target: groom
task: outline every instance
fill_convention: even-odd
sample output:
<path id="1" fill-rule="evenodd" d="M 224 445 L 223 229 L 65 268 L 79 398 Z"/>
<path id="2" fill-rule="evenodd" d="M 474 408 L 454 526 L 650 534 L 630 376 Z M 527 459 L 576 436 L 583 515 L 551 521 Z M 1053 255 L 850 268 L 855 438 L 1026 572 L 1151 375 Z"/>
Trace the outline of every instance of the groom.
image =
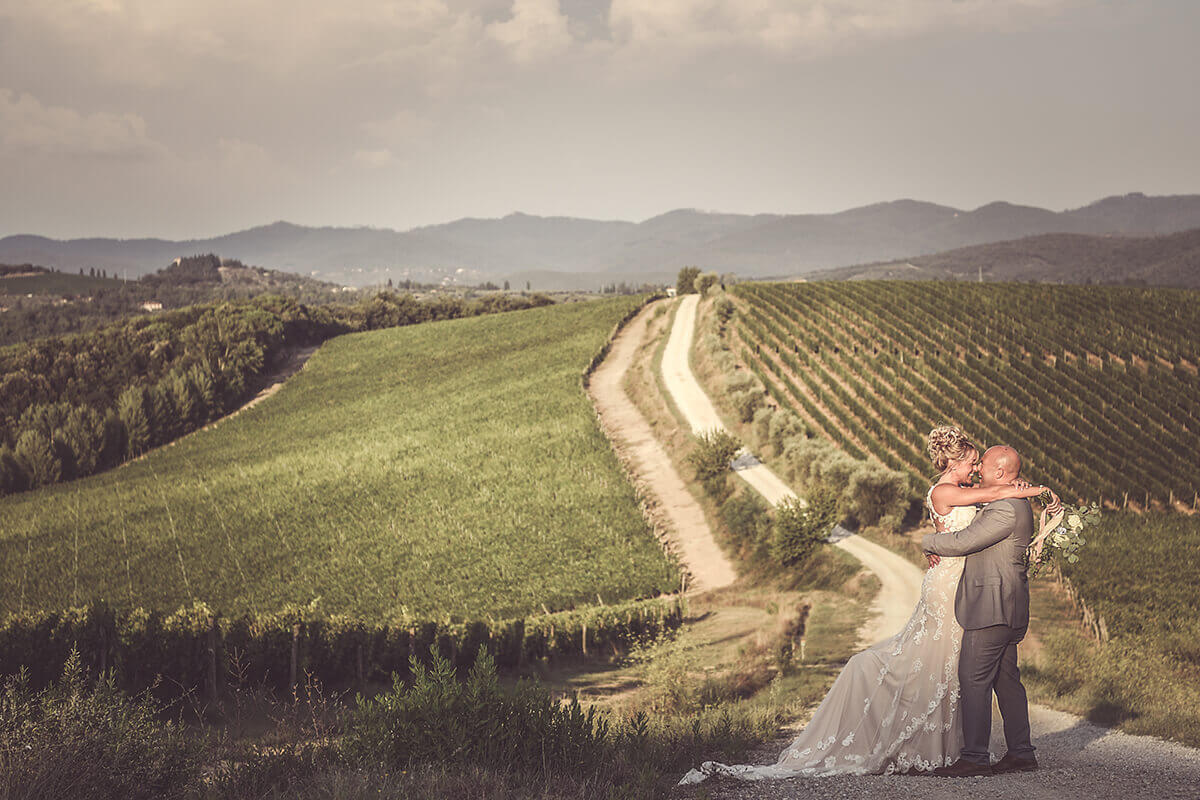
<path id="1" fill-rule="evenodd" d="M 1027 631 L 1029 616 L 1029 593 L 1024 554 L 1033 537 L 1034 520 L 1028 499 L 1004 499 L 987 504 L 968 527 L 953 533 L 933 533 L 923 537 L 923 550 L 938 556 L 967 556 L 955 601 L 956 618 L 964 630 L 958 670 L 961 695 L 961 720 L 964 742 L 960 757 L 953 765 L 934 769 L 934 775 L 956 777 L 1036 770 L 1038 765 L 1031 742 L 1028 705 L 1017 662 L 1017 646 Z M 982 487 L 1010 484 L 1020 476 L 1021 460 L 1014 448 L 997 445 L 985 451 L 979 468 Z M 991 695 L 994 690 L 1002 717 L 1008 753 L 994 766 L 990 765 Z"/>

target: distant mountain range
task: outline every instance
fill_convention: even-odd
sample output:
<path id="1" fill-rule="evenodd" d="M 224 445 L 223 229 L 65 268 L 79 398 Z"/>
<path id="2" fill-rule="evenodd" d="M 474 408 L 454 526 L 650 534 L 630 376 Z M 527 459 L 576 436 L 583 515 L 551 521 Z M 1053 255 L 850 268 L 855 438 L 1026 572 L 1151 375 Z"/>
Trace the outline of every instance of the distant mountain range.
<path id="1" fill-rule="evenodd" d="M 866 279 L 1028 281 L 1071 283 L 1113 283 L 1168 287 L 1200 288 L 1200 228 L 1179 233 L 1147 237 L 1047 234 L 956 249 L 932 255 L 891 262 L 859 265 L 812 273 L 808 277 L 816 279 Z"/>
<path id="2" fill-rule="evenodd" d="M 850 265 L 907 260 L 958 248 L 1046 234 L 1078 234 L 1094 236 L 1161 236 L 1200 227 L 1200 195 L 1151 197 L 1136 193 L 1106 198 L 1085 207 L 1061 212 L 997 202 L 969 211 L 913 200 L 885 202 L 832 214 L 746 215 L 677 210 L 638 223 L 512 214 L 500 219 L 466 219 L 403 231 L 369 228 L 312 228 L 281 222 L 209 239 L 174 241 L 155 239 L 80 239 L 63 241 L 21 234 L 0 239 L 0 263 L 30 263 L 67 270 L 92 267 L 132 278 L 162 268 L 178 257 L 210 252 L 257 266 L 304 274 L 348 285 L 373 285 L 389 278 L 473 283 L 510 279 L 521 287 L 528 280 L 535 289 L 592 288 L 621 281 L 632 283 L 672 281 L 680 266 L 691 265 L 746 277 L 796 277 Z M 1115 260 L 1106 274 L 1121 268 Z"/>

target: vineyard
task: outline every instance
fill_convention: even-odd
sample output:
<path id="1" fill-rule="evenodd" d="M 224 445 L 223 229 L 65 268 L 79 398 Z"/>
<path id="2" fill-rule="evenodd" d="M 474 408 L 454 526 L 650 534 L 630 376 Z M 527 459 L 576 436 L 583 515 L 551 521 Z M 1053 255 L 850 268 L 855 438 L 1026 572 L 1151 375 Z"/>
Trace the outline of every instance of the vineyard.
<path id="1" fill-rule="evenodd" d="M 871 456 L 924 482 L 930 470 L 923 443 L 929 428 L 944 421 L 957 423 L 982 444 L 1010 443 L 1025 457 L 1025 476 L 1062 489 L 1067 497 L 1101 501 L 1111 507 L 1193 507 L 1200 484 L 1200 293 L 1189 291 L 1037 285 L 850 281 L 810 283 L 747 283 L 733 289 L 738 308 L 731 345 L 780 405 L 794 409 L 814 433 L 829 439 L 856 458 Z"/>
<path id="2" fill-rule="evenodd" d="M 1194 518 L 1183 514 L 1111 514 L 1089 531 L 1083 559 L 1064 567 L 1065 574 L 1090 607 L 1106 620 L 1105 632 L 1116 638 L 1136 637 L 1155 644 L 1154 649 L 1200 668 L 1200 624 L 1194 611 L 1200 606 L 1200 526 Z"/>
<path id="3" fill-rule="evenodd" d="M 1168 512 L 1111 512 L 1087 532 L 1087 543 L 1078 562 L 1063 567 L 1076 596 L 1084 603 L 1085 614 L 1100 623 L 1082 643 L 1072 625 L 1056 629 L 1043 626 L 1038 633 L 1046 645 L 1031 674 L 1034 683 L 1048 690 L 1057 705 L 1109 724 L 1120 723 L 1127 732 L 1154 734 L 1200 747 L 1200 625 L 1195 614 L 1200 601 L 1200 517 Z M 1104 640 L 1096 647 L 1093 638 Z"/>
<path id="4" fill-rule="evenodd" d="M 252 408 L 107 473 L 0 499 L 0 613 L 81 606 L 102 599 L 114 608 L 170 611 L 199 601 L 224 614 L 261 614 L 318 600 L 320 612 L 373 618 L 498 619 L 673 591 L 679 587 L 679 571 L 663 554 L 580 386 L 580 375 L 619 321 L 639 302 L 629 298 L 564 305 L 342 336 L 327 342 L 278 393 Z"/>

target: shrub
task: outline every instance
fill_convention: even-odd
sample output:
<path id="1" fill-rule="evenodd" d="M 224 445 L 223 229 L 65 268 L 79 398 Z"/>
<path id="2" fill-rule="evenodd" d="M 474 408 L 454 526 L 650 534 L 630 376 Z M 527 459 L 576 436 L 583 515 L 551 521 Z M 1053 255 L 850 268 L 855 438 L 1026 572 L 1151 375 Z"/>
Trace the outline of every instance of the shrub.
<path id="1" fill-rule="evenodd" d="M 755 411 L 754 415 L 751 421 L 755 439 L 760 442 L 764 442 L 769 440 L 769 433 L 776 410 L 769 406 L 764 405 Z"/>
<path id="2" fill-rule="evenodd" d="M 736 308 L 733 302 L 726 296 L 723 293 L 716 298 L 713 305 L 713 309 L 719 323 L 723 327 L 731 319 L 735 312 Z"/>
<path id="3" fill-rule="evenodd" d="M 117 412 L 125 430 L 125 439 L 128 458 L 136 457 L 150 447 L 152 434 L 150 421 L 146 408 L 146 390 L 140 386 L 131 386 L 120 394 L 117 401 Z"/>
<path id="4" fill-rule="evenodd" d="M 609 731 L 607 721 L 598 717 L 594 708 L 584 712 L 576 699 L 564 707 L 539 685 L 523 681 L 513 688 L 501 688 L 492 658 L 481 648 L 464 684 L 459 682 L 452 664 L 432 649 L 429 668 L 412 658 L 413 683 L 407 686 L 394 674 L 392 690 L 368 701 L 359 695 L 356 708 L 347 719 L 345 750 L 350 759 L 369 763 L 382 762 L 400 769 L 428 763 L 466 763 L 540 775 L 559 770 L 591 770 L 603 763 Z"/>
<path id="5" fill-rule="evenodd" d="M 115 688 L 111 675 L 89 686 L 76 651 L 68 659 L 59 683 L 39 692 L 32 691 L 24 674 L 8 680 L 0 696 L 0 795 L 7 797 L 85 797 L 93 799 L 166 798 L 185 796 L 195 788 L 199 774 L 199 751 L 178 725 L 157 721 L 160 710 L 148 696 L 132 698 Z"/>
<path id="6" fill-rule="evenodd" d="M 772 554 L 783 566 L 795 566 L 808 560 L 819 544 L 827 538 L 831 528 L 838 521 L 837 496 L 831 492 L 824 491 L 811 493 L 807 503 L 794 498 L 777 505 L 772 544 Z"/>
<path id="7" fill-rule="evenodd" d="M 697 476 L 702 482 L 713 478 L 722 477 L 731 469 L 730 463 L 741 447 L 740 442 L 727 431 L 718 429 L 701 434 L 696 449 L 688 456 L 688 460 L 696 470 Z"/>
<path id="8" fill-rule="evenodd" d="M 742 422 L 750 422 L 758 410 L 765 405 L 765 397 L 760 389 L 748 389 L 730 393 L 730 401 Z"/>
<path id="9" fill-rule="evenodd" d="M 13 492 L 22 491 L 28 488 L 28 479 L 23 467 L 11 448 L 4 444 L 0 444 L 0 492 Z"/>
<path id="10" fill-rule="evenodd" d="M 803 439 L 807 437 L 807 429 L 804 423 L 795 413 L 788 409 L 779 409 L 772 415 L 766 436 L 765 436 L 776 453 L 782 454 L 789 439 Z"/>
<path id="11" fill-rule="evenodd" d="M 17 440 L 14 452 L 17 461 L 20 465 L 30 487 L 39 487 L 57 482 L 62 474 L 62 465 L 52 446 L 50 439 L 39 430 L 30 429 L 23 432 Z"/>
<path id="12" fill-rule="evenodd" d="M 732 491 L 726 478 L 731 468 L 731 462 L 741 446 L 737 439 L 724 430 L 715 430 L 701 434 L 696 449 L 688 456 L 688 460 L 696 470 L 697 477 L 707 493 L 715 499 L 718 504 L 723 503 L 729 496 Z"/>
<path id="13" fill-rule="evenodd" d="M 890 527 L 898 526 L 908 506 L 909 500 L 908 481 L 904 474 L 887 468 L 877 462 L 864 462 L 850 476 L 845 492 L 848 503 L 848 511 L 862 525 L 884 524 Z"/>
<path id="14" fill-rule="evenodd" d="M 771 522 L 765 503 L 759 497 L 756 492 L 743 491 L 723 504 L 720 509 L 721 517 L 737 545 L 744 550 L 753 551 L 765 544 L 769 544 L 772 529 Z"/>
<path id="15" fill-rule="evenodd" d="M 801 492 L 806 492 L 819 481 L 821 463 L 841 452 L 833 443 L 825 439 L 815 437 L 811 439 L 795 438 L 785 443 L 783 454 L 790 473 L 789 477 Z"/>
<path id="16" fill-rule="evenodd" d="M 678 295 L 696 293 L 695 281 L 700 276 L 700 271 L 698 267 L 684 267 L 678 272 L 676 290 Z"/>
<path id="17" fill-rule="evenodd" d="M 743 370 L 737 370 L 726 376 L 725 381 L 725 389 L 726 393 L 731 395 L 735 393 L 756 389 L 762 385 L 757 380 L 750 372 Z"/>
<path id="18" fill-rule="evenodd" d="M 710 288 L 719 283 L 719 276 L 714 272 L 707 272 L 698 275 L 694 280 L 695 291 L 702 295 L 706 295 Z"/>

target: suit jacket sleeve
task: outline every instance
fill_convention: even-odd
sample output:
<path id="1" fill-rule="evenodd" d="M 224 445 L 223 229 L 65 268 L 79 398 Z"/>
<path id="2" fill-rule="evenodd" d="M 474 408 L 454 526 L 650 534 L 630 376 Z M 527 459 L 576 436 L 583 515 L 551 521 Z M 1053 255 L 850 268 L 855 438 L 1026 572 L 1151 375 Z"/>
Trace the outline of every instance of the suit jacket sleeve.
<path id="1" fill-rule="evenodd" d="M 968 555 L 985 549 L 1005 539 L 1012 532 L 1016 517 L 1015 511 L 1010 503 L 996 502 L 989 505 L 965 528 L 956 532 L 927 534 L 922 541 L 922 546 L 925 551 L 948 557 Z"/>

